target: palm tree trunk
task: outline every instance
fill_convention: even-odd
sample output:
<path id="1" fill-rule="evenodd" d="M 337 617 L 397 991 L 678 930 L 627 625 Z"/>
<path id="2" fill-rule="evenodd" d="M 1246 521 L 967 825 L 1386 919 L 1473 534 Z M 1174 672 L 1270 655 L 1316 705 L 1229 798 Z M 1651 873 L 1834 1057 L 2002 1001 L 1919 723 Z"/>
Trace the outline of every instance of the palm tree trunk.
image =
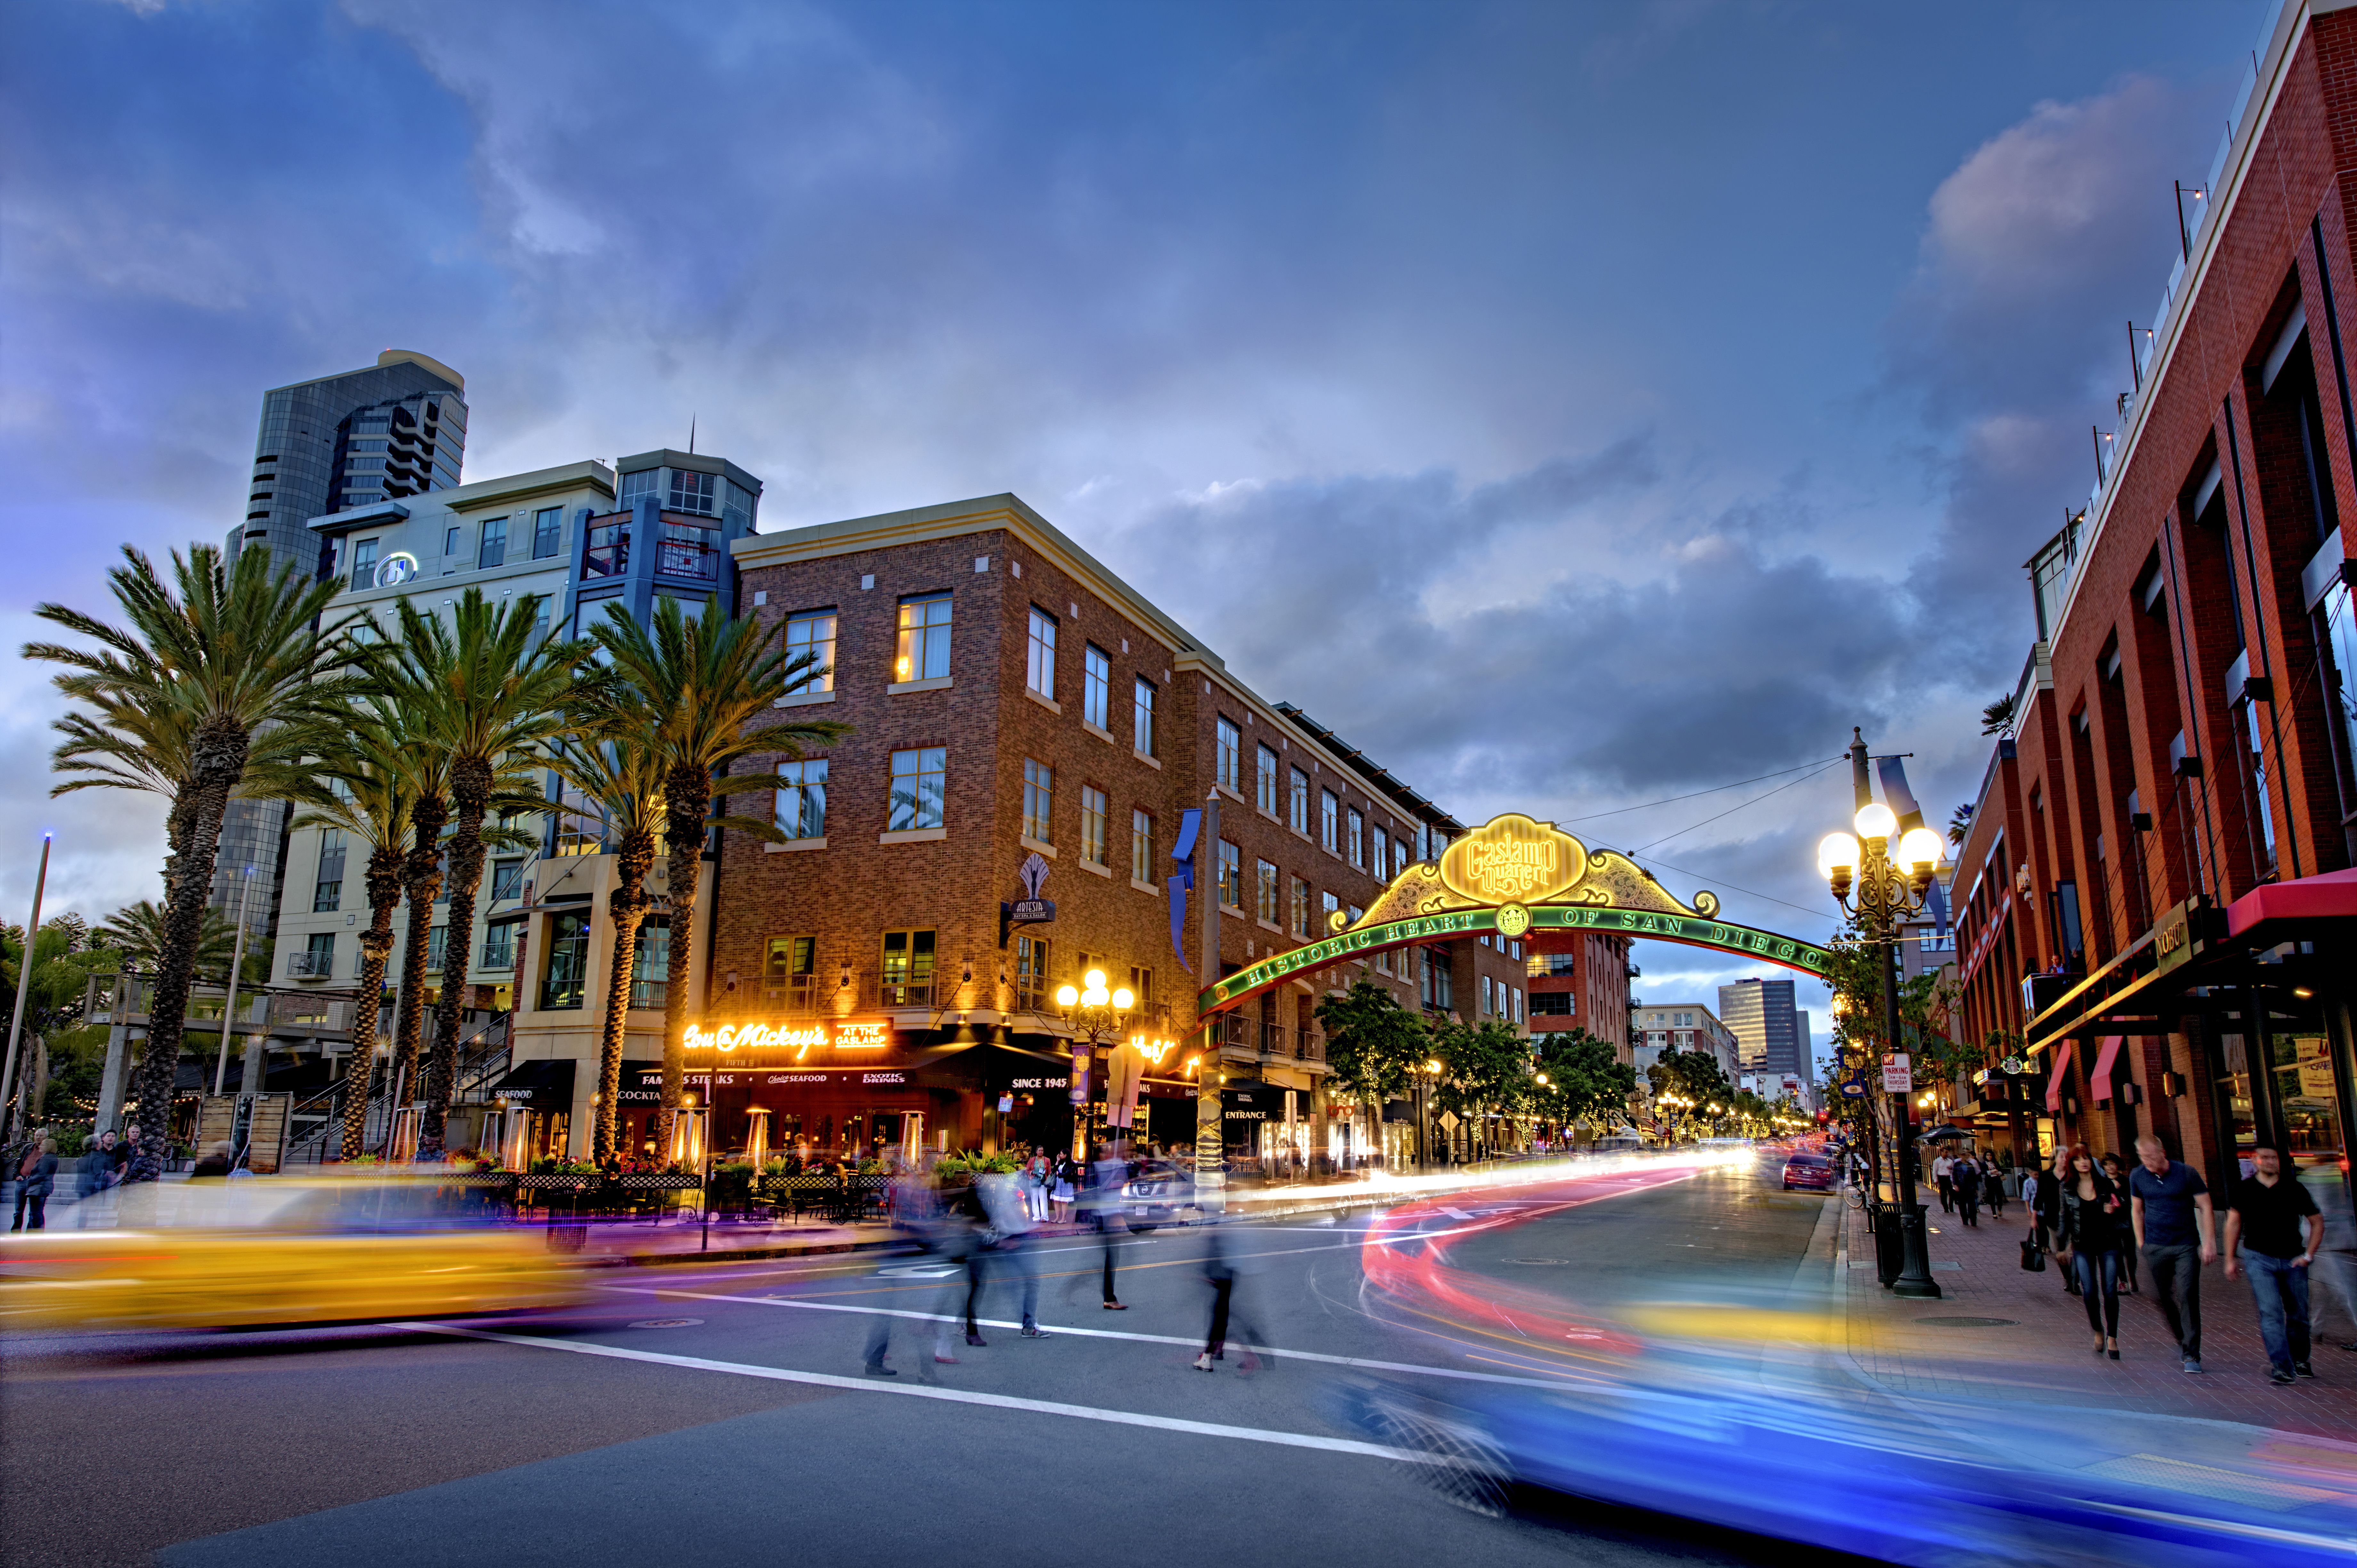
<path id="1" fill-rule="evenodd" d="M 171 1114 L 189 989 L 217 858 L 220 831 L 228 798 L 243 774 L 250 739 L 244 729 L 225 725 L 200 729 L 193 740 L 191 778 L 186 788 L 188 804 L 170 886 L 151 1004 L 147 1044 L 134 1082 L 143 1136 L 130 1173 L 133 1180 L 156 1180 L 168 1152 Z"/>
<path id="2" fill-rule="evenodd" d="M 701 998 L 693 993 L 690 980 L 694 949 L 694 917 L 711 796 L 708 777 L 702 768 L 677 769 L 667 781 L 665 834 L 669 855 L 669 942 L 664 1026 L 662 1098 L 657 1147 L 667 1159 L 678 1109 L 683 1101 L 686 1033 L 701 1019 Z"/>
<path id="3" fill-rule="evenodd" d="M 619 1119 L 619 1078 L 625 1044 L 630 987 L 635 969 L 635 955 L 640 929 L 648 911 L 644 886 L 657 847 L 651 834 L 627 835 L 617 847 L 617 887 L 610 903 L 616 931 L 601 1029 L 600 1073 L 593 1122 L 594 1158 L 603 1165 L 616 1156 Z"/>
<path id="4" fill-rule="evenodd" d="M 405 1095 L 416 1095 L 424 1016 L 424 998 L 433 912 L 441 882 L 439 836 L 447 817 L 447 802 L 438 795 L 422 798 L 412 809 L 413 842 L 404 869 L 404 891 L 409 906 L 404 963 L 397 1003 L 393 1081 Z"/>
<path id="5" fill-rule="evenodd" d="M 386 969 L 393 941 L 392 925 L 395 903 L 371 899 L 371 924 L 360 939 L 361 959 L 351 1036 L 351 1052 L 347 1063 L 340 1158 L 347 1161 L 357 1159 L 363 1151 L 379 1013 Z"/>
<path id="6" fill-rule="evenodd" d="M 447 1112 L 455 1087 L 462 1010 L 471 956 L 471 932 L 485 854 L 480 832 L 490 796 L 490 768 L 468 758 L 453 769 L 452 792 L 457 826 L 449 845 L 449 897 L 440 995 L 436 1012 L 436 1032 L 426 1078 L 425 1104 L 421 1120 L 419 1158 L 435 1159 L 442 1155 Z"/>

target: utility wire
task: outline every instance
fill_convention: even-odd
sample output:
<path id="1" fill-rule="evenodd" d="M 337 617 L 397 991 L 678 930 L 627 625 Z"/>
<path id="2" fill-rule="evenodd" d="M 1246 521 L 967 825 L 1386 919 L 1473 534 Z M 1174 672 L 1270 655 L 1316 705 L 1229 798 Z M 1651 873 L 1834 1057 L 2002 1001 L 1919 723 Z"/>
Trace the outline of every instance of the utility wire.
<path id="1" fill-rule="evenodd" d="M 1718 886 L 1730 891 L 1776 903 L 1819 918 L 1825 918 L 1826 912 L 1820 908 L 1812 908 L 1770 895 L 1720 882 Z M 1706 874 L 1695 873 L 1654 859 L 1649 865 L 1694 877 L 1702 882 L 1713 882 L 1717 879 Z M 1637 856 L 1632 854 L 1628 857 L 1637 861 Z M 1640 860 L 1641 865 L 1647 864 Z"/>
<path id="2" fill-rule="evenodd" d="M 1794 779 L 1695 823 L 1652 841 L 1639 849 L 1649 849 L 1738 811 L 1783 790 L 1809 781 L 1843 759 L 1836 757 L 1817 767 L 1813 772 Z"/>
<path id="3" fill-rule="evenodd" d="M 1811 763 L 1758 777 L 1678 796 L 1578 817 L 1559 819 L 1557 823 L 1589 822 L 1697 798 L 1760 782 L 1812 768 L 1820 768 L 1843 760 L 1846 753 L 1821 763 Z"/>

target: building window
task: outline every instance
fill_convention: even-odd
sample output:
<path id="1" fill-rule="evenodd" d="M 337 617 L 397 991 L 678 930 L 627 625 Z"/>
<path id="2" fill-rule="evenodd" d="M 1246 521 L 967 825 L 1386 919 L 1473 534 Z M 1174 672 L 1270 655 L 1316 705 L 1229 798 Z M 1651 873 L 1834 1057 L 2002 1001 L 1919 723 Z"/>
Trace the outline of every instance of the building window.
<path id="1" fill-rule="evenodd" d="M 1331 931 L 1333 928 L 1333 917 L 1340 912 L 1340 904 L 1338 897 L 1330 892 L 1320 896 L 1320 918 L 1318 934 L 1323 935 Z"/>
<path id="2" fill-rule="evenodd" d="M 1293 829 L 1306 837 L 1309 832 L 1309 779 L 1307 773 L 1297 768 L 1290 770 L 1289 789 L 1289 822 Z"/>
<path id="3" fill-rule="evenodd" d="M 667 917 L 652 916 L 644 919 L 639 928 L 633 961 L 629 1007 L 635 1009 L 655 1009 L 666 1006 L 670 947 Z"/>
<path id="4" fill-rule="evenodd" d="M 1130 983 L 1136 1006 L 1140 1012 L 1149 1011 L 1153 1005 L 1153 988 L 1154 973 L 1153 969 L 1132 965 L 1129 969 Z"/>
<path id="5" fill-rule="evenodd" d="M 1306 881 L 1298 877 L 1291 878 L 1289 929 L 1295 938 L 1306 940 L 1310 938 L 1311 888 Z"/>
<path id="6" fill-rule="evenodd" d="M 306 952 L 302 955 L 305 966 L 302 972 L 313 978 L 332 978 L 334 972 L 336 932 L 311 932 L 307 940 Z M 430 964 L 429 967 L 438 968 L 438 964 Z"/>
<path id="7" fill-rule="evenodd" d="M 1107 865 L 1107 829 L 1108 801 L 1104 790 L 1084 785 L 1081 792 L 1081 857 L 1087 863 L 1102 866 Z"/>
<path id="8" fill-rule="evenodd" d="M 2246 759 L 2245 780 L 2252 795 L 2247 808 L 2252 820 L 2255 859 L 2258 874 L 2263 879 L 2276 875 L 2277 871 L 2276 832 L 2271 808 L 2271 792 L 2264 741 L 2265 732 L 2257 723 L 2254 704 L 2246 700 L 2235 703 L 2233 714 Z"/>
<path id="9" fill-rule="evenodd" d="M 509 521 L 505 518 L 488 519 L 482 523 L 479 550 L 479 567 L 486 569 L 503 565 Z"/>
<path id="10" fill-rule="evenodd" d="M 533 543 L 533 558 L 543 559 L 557 556 L 561 548 L 563 508 L 539 509 L 535 513 Z"/>
<path id="11" fill-rule="evenodd" d="M 1151 757 L 1158 755 L 1155 704 L 1157 693 L 1154 684 L 1141 677 L 1135 682 L 1134 698 L 1134 749 L 1140 755 Z"/>
<path id="12" fill-rule="evenodd" d="M 589 918 L 585 915 L 560 915 L 549 923 L 549 973 L 540 985 L 540 1006 L 546 1012 L 560 1012 L 580 1006 L 589 978 Z"/>
<path id="13" fill-rule="evenodd" d="M 350 587 L 356 591 L 373 586 L 380 540 L 372 538 L 356 542 L 353 550 Z"/>
<path id="14" fill-rule="evenodd" d="M 1027 684 L 1029 690 L 1042 697 L 1053 700 L 1055 693 L 1055 676 L 1057 621 L 1035 607 L 1029 610 L 1027 660 Z"/>
<path id="15" fill-rule="evenodd" d="M 1135 881 L 1153 884 L 1157 868 L 1155 860 L 1154 824 L 1152 816 L 1146 811 L 1134 809 L 1132 830 L 1132 875 Z"/>
<path id="16" fill-rule="evenodd" d="M 808 660 L 799 668 L 808 672 L 807 678 L 791 684 L 791 691 L 802 694 L 834 691 L 834 670 L 837 618 L 833 609 L 791 616 L 786 623 L 785 652 L 789 661 Z"/>
<path id="17" fill-rule="evenodd" d="M 1364 852 L 1365 848 L 1364 820 L 1358 809 L 1352 808 L 1347 813 L 1347 857 L 1353 866 L 1363 868 L 1365 865 Z"/>
<path id="18" fill-rule="evenodd" d="M 488 927 L 482 944 L 480 967 L 487 971 L 511 969 L 513 964 L 513 944 L 514 922 L 510 921 Z"/>
<path id="19" fill-rule="evenodd" d="M 1330 852 L 1339 850 L 1340 805 L 1338 797 L 1331 791 L 1320 790 L 1320 841 L 1324 848 Z"/>
<path id="20" fill-rule="evenodd" d="M 1021 1011 L 1041 1012 L 1048 1007 L 1050 996 L 1049 968 L 1049 938 L 1019 935 L 1016 940 L 1016 966 L 1015 971 L 1016 1007 Z"/>
<path id="21" fill-rule="evenodd" d="M 322 831 L 313 908 L 313 912 L 334 912 L 339 908 L 340 889 L 346 857 L 346 839 L 342 830 L 329 828 Z"/>
<path id="22" fill-rule="evenodd" d="M 1232 791 L 1240 792 L 1240 730 L 1231 721 L 1222 718 L 1216 721 L 1216 783 Z"/>
<path id="23" fill-rule="evenodd" d="M 1529 1013 L 1542 1016 L 1569 1016 L 1576 1013 L 1575 993 L 1568 992 L 1543 992 L 1531 993 L 1529 1000 Z"/>
<path id="24" fill-rule="evenodd" d="M 463 529 L 455 526 L 447 529 L 446 532 L 446 547 L 444 553 L 446 556 L 455 556 L 462 553 L 463 542 Z"/>
<path id="25" fill-rule="evenodd" d="M 490 895 L 490 901 L 511 900 L 522 897 L 524 861 L 521 858 L 505 858 L 493 862 Z"/>
<path id="26" fill-rule="evenodd" d="M 1256 750 L 1256 798 L 1258 809 L 1273 817 L 1278 813 L 1279 762 L 1276 751 L 1262 745 Z"/>
<path id="27" fill-rule="evenodd" d="M 1392 972 L 1389 950 L 1383 950 L 1376 952 L 1373 957 L 1373 965 L 1378 972 L 1389 975 Z"/>
<path id="28" fill-rule="evenodd" d="M 791 839 L 808 840 L 825 836 L 826 793 L 829 761 L 822 758 L 779 763 L 776 774 L 788 783 L 776 791 L 775 826 Z"/>
<path id="29" fill-rule="evenodd" d="M 1051 843 L 1052 798 L 1052 770 L 1047 764 L 1027 757 L 1024 763 L 1024 783 L 1022 832 L 1026 836 L 1043 843 Z"/>
<path id="30" fill-rule="evenodd" d="M 1491 1015 L 1495 1009 L 1493 1004 L 1492 983 L 1489 976 L 1480 976 L 1478 983 L 1478 994 L 1479 1011 L 1481 1015 Z"/>
<path id="31" fill-rule="evenodd" d="M 880 999 L 884 1006 L 930 1006 L 931 1000 L 936 934 L 932 929 L 885 931 L 881 941 Z"/>
<path id="32" fill-rule="evenodd" d="M 946 748 L 936 746 L 897 751 L 892 754 L 891 790 L 888 823 L 891 832 L 943 827 Z"/>
<path id="33" fill-rule="evenodd" d="M 1371 828 L 1372 870 L 1378 878 L 1385 877 L 1391 856 L 1388 835 L 1383 827 L 1377 825 Z"/>
<path id="34" fill-rule="evenodd" d="M 1405 875 L 1410 863 L 1410 851 L 1406 841 L 1403 838 L 1394 842 L 1394 847 L 1392 876 L 1395 878 Z"/>
<path id="35" fill-rule="evenodd" d="M 621 510 L 630 510 L 638 499 L 656 493 L 660 478 L 660 470 L 647 469 L 620 476 L 618 505 Z"/>
<path id="36" fill-rule="evenodd" d="M 1110 671 L 1109 660 L 1104 652 L 1092 644 L 1084 644 L 1083 721 L 1102 730 L 1107 728 Z"/>
<path id="37" fill-rule="evenodd" d="M 1257 900 L 1256 912 L 1258 919 L 1276 926 L 1281 917 L 1279 872 L 1277 866 L 1265 860 L 1256 862 L 1257 881 L 1256 891 Z"/>
<path id="38" fill-rule="evenodd" d="M 768 940 L 765 961 L 765 992 L 768 998 L 783 1002 L 788 1012 L 803 1013 L 816 1010 L 815 937 L 806 935 L 774 936 Z"/>
<path id="39" fill-rule="evenodd" d="M 429 930 L 426 969 L 429 972 L 438 973 L 443 970 L 448 932 L 447 924 L 432 926 Z"/>
<path id="40" fill-rule="evenodd" d="M 1218 860 L 1217 864 L 1219 901 L 1222 906 L 1242 911 L 1241 851 L 1237 845 L 1223 839 L 1218 843 Z"/>
<path id="41" fill-rule="evenodd" d="M 899 602 L 894 678 L 898 682 L 944 678 L 949 676 L 952 600 L 948 592 L 904 598 Z"/>
<path id="42" fill-rule="evenodd" d="M 716 517 L 719 511 L 716 504 L 716 484 L 714 475 L 673 469 L 668 503 L 669 510 Z"/>
<path id="43" fill-rule="evenodd" d="M 1453 1008 L 1453 979 L 1448 950 L 1426 947 L 1418 950 L 1421 956 L 1421 999 L 1425 1006 L 1445 1012 Z"/>

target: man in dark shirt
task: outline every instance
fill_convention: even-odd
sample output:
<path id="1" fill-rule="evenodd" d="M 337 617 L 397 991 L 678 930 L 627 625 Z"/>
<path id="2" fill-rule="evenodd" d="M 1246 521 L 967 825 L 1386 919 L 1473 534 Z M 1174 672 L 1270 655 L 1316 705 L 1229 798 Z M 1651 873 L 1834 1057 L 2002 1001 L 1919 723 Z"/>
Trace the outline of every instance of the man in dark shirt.
<path id="1" fill-rule="evenodd" d="M 2311 1377 L 2309 1270 L 2322 1239 L 2323 1224 L 2314 1201 L 2297 1179 L 2285 1171 L 2280 1151 L 2261 1145 L 2251 1152 L 2254 1175 L 2238 1182 L 2225 1226 L 2226 1274 L 2234 1278 L 2239 1263 L 2249 1271 L 2271 1369 L 2270 1381 L 2278 1386 L 2292 1384 L 2296 1375 Z"/>
<path id="2" fill-rule="evenodd" d="M 2217 1255 L 2212 1243 L 2212 1202 L 2201 1176 L 2188 1166 L 2169 1157 L 2160 1139 L 2147 1133 L 2136 1140 L 2140 1162 L 2128 1174 L 2135 1233 L 2147 1273 L 2155 1285 L 2166 1320 L 2179 1347 L 2184 1372 L 2201 1373 L 2200 1268 Z"/>

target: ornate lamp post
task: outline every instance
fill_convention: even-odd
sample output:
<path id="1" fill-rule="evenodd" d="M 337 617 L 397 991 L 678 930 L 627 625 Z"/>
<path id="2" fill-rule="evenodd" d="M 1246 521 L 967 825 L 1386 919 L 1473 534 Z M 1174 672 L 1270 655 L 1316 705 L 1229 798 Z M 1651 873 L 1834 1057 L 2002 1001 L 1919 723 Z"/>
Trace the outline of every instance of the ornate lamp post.
<path id="1" fill-rule="evenodd" d="M 1840 831 L 1826 836 L 1819 847 L 1819 865 L 1834 896 L 1878 954 L 1886 1051 L 1898 1052 L 1900 1039 L 1897 960 L 1897 928 L 1901 921 L 1922 909 L 1942 853 L 1940 835 L 1922 826 L 1910 830 L 1893 845 L 1899 822 L 1889 806 L 1867 800 L 1855 816 L 1856 836 Z M 1916 1201 L 1917 1156 L 1906 1089 L 1885 1093 L 1896 1150 L 1897 1212 L 1904 1253 L 1902 1267 L 1891 1288 L 1901 1296 L 1936 1298 L 1943 1293 L 1930 1276 L 1924 1208 Z"/>
<path id="2" fill-rule="evenodd" d="M 1088 1158 L 1089 1074 L 1094 1048 L 1100 1042 L 1120 1033 L 1135 1001 L 1133 993 L 1126 986 L 1108 991 L 1104 971 L 1092 968 L 1084 974 L 1082 988 L 1067 983 L 1056 992 L 1056 1003 L 1074 1037 L 1070 1097 L 1074 1117 L 1073 1158 Z"/>

